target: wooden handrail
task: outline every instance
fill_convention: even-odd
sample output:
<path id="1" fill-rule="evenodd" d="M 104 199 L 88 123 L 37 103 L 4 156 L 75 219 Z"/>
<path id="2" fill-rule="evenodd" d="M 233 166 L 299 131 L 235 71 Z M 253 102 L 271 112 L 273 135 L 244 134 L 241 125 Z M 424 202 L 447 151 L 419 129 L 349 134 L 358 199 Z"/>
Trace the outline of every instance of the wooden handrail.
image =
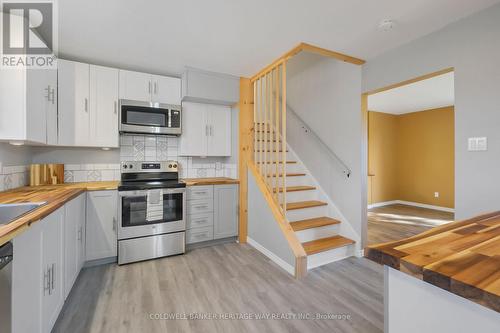
<path id="1" fill-rule="evenodd" d="M 316 46 L 302 42 L 284 54 L 260 71 L 251 78 L 251 82 L 253 82 L 259 78 L 265 75 L 275 68 L 279 66 L 283 63 L 287 61 L 292 57 L 303 51 L 319 54 L 325 56 L 334 58 L 339 60 L 357 65 L 362 65 L 366 62 L 364 60 L 340 53 Z"/>
<path id="2" fill-rule="evenodd" d="M 266 184 L 257 167 L 251 160 L 248 164 L 249 169 L 255 178 L 258 186 L 265 198 L 278 225 L 282 231 L 295 257 L 295 277 L 299 278 L 304 276 L 307 272 L 307 255 L 301 243 L 286 218 L 280 207 L 273 199 L 273 195 Z"/>

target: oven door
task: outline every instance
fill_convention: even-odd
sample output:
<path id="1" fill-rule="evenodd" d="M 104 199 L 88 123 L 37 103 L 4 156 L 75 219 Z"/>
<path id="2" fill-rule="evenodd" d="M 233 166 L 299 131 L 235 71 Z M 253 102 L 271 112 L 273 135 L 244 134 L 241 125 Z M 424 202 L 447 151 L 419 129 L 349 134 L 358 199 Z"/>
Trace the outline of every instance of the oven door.
<path id="1" fill-rule="evenodd" d="M 159 217 L 152 221 L 147 221 L 147 190 L 135 191 L 125 191 L 119 192 L 121 209 L 119 216 L 118 240 L 182 231 L 186 230 L 186 188 L 179 189 L 162 189 L 163 193 L 162 202 L 162 211 Z"/>
<path id="2" fill-rule="evenodd" d="M 181 134 L 181 113 L 180 106 L 176 106 L 172 105 L 155 103 L 142 102 L 126 100 L 120 100 L 120 132 L 160 134 L 179 135 Z"/>

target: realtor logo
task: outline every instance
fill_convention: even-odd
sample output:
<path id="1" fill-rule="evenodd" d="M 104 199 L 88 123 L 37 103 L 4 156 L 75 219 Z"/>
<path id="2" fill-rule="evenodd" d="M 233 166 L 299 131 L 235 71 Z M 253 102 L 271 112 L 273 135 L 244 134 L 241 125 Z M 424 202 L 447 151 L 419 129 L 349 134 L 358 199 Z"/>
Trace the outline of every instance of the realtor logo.
<path id="1" fill-rule="evenodd" d="M 53 4 L 51 1 L 29 2 L 3 1 L 1 6 L 2 14 L 2 51 L 1 68 L 17 68 L 21 67 L 40 68 L 54 68 L 55 64 L 55 58 L 53 54 L 54 48 L 54 21 Z"/>

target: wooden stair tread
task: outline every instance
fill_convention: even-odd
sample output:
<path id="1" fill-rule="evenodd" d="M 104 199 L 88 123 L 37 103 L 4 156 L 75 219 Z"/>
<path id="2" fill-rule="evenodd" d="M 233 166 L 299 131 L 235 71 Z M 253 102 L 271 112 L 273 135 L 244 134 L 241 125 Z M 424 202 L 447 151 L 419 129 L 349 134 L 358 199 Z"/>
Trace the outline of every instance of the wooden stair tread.
<path id="1" fill-rule="evenodd" d="M 325 206 L 328 204 L 325 202 L 313 200 L 311 201 L 291 202 L 290 202 L 286 204 L 287 208 L 287 210 L 295 210 L 300 209 L 317 207 L 321 206 Z"/>
<path id="2" fill-rule="evenodd" d="M 286 188 L 286 192 L 294 192 L 303 191 L 314 190 L 317 188 L 313 186 L 287 186 Z M 275 194 L 277 191 L 282 192 L 283 192 L 283 188 L 281 187 L 279 188 L 274 188 L 273 191 Z"/>
<path id="3" fill-rule="evenodd" d="M 320 217 L 316 218 L 300 220 L 301 221 L 290 222 L 290 224 L 293 230 L 296 231 L 304 230 L 314 228 L 338 224 L 340 223 L 340 221 L 329 217 Z"/>
<path id="4" fill-rule="evenodd" d="M 280 151 L 274 150 L 255 150 L 255 152 L 279 152 L 281 153 L 285 151 L 282 150 L 278 150 Z M 287 149 L 285 152 L 289 152 Z"/>
<path id="5" fill-rule="evenodd" d="M 288 173 L 287 172 L 286 177 L 291 177 L 306 176 L 306 174 L 304 173 Z M 268 177 L 283 177 L 283 174 L 269 174 Z"/>
<path id="6" fill-rule="evenodd" d="M 330 237 L 323 238 L 303 243 L 302 244 L 307 255 L 311 255 L 333 249 L 341 247 L 355 243 L 354 241 L 348 238 L 338 235 Z"/>
<path id="7" fill-rule="evenodd" d="M 276 161 L 268 161 L 266 162 L 257 162 L 257 164 L 276 164 Z M 295 164 L 298 162 L 296 161 L 286 161 L 287 164 Z M 281 162 L 278 162 L 278 164 L 281 164 Z"/>

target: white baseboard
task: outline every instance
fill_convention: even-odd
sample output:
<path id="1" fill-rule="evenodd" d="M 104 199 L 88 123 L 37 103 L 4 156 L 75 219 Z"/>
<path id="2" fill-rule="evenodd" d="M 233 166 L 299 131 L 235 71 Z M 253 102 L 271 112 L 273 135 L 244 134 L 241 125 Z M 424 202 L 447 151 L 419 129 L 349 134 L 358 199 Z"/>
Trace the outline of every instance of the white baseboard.
<path id="1" fill-rule="evenodd" d="M 455 209 L 446 207 L 432 205 L 413 202 L 400 200 L 392 200 L 394 201 L 389 201 L 372 204 L 368 205 L 368 209 L 390 205 L 399 204 L 417 207 L 424 208 L 441 211 L 453 213 L 455 212 Z"/>
<path id="2" fill-rule="evenodd" d="M 249 237 L 247 237 L 247 243 L 266 256 L 283 269 L 290 274 L 294 276 L 295 272 L 295 271 L 294 267 L 280 258 L 275 254 L 254 240 Z"/>

